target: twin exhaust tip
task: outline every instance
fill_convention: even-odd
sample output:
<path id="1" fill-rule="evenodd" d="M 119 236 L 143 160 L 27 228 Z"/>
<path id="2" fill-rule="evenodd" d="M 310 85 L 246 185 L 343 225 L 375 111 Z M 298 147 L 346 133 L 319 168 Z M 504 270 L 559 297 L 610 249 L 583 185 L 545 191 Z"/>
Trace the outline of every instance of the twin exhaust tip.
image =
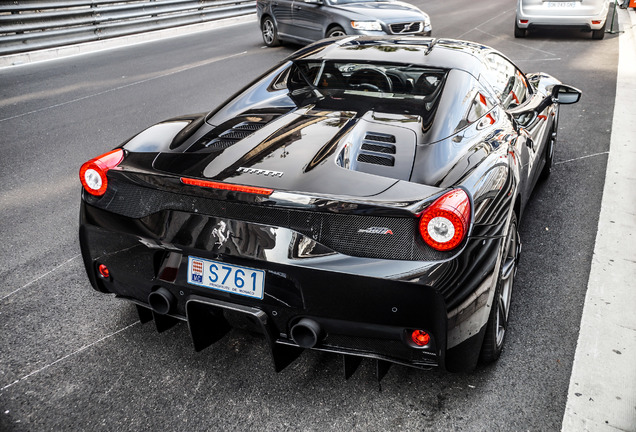
<path id="1" fill-rule="evenodd" d="M 307 318 L 303 318 L 291 328 L 291 337 L 296 344 L 303 348 L 311 348 L 315 347 L 322 335 L 322 330 L 319 324 L 314 320 Z"/>
<path id="2" fill-rule="evenodd" d="M 316 346 L 318 342 L 322 337 L 323 332 L 320 324 L 313 320 L 308 318 L 303 318 L 291 328 L 291 337 L 296 344 L 303 348 L 312 348 Z M 166 315 L 172 312 L 176 299 L 172 293 L 164 287 L 160 287 L 155 291 L 151 292 L 148 297 L 148 302 L 153 312 L 160 315 Z"/>

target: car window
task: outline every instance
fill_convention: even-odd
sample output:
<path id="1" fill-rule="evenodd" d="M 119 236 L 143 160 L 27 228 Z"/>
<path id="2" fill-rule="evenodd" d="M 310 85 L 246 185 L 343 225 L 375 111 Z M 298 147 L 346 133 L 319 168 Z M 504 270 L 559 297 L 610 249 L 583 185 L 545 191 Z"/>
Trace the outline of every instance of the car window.
<path id="1" fill-rule="evenodd" d="M 497 96 L 505 109 L 512 108 L 522 104 L 527 100 L 529 92 L 528 88 L 528 84 L 523 74 L 510 62 L 502 56 L 498 54 L 493 53 L 486 56 L 486 62 L 488 69 L 488 80 L 497 94 Z"/>
<path id="2" fill-rule="evenodd" d="M 373 97 L 380 97 L 384 99 L 410 99 L 424 105 L 440 92 L 446 74 L 445 70 L 405 64 L 377 63 L 367 63 L 355 61 L 296 61 L 287 78 L 287 86 L 291 92 L 308 87 L 314 88 L 323 94 L 340 93 Z"/>

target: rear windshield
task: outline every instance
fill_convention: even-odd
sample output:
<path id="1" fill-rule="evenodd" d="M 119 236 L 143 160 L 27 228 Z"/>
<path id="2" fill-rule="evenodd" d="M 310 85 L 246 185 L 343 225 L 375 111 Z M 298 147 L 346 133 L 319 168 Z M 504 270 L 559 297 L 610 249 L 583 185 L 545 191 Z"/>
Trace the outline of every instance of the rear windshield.
<path id="1" fill-rule="evenodd" d="M 367 98 L 386 109 L 396 112 L 414 111 L 413 114 L 421 115 L 430 108 L 441 92 L 446 74 L 444 70 L 411 65 L 368 63 L 349 61 L 296 61 L 285 75 L 281 76 L 278 85 L 286 88 L 293 94 L 300 96 L 307 92 L 319 97 L 338 98 L 341 109 L 356 109 L 356 106 L 347 107 L 348 100 L 357 105 L 361 98 Z"/>

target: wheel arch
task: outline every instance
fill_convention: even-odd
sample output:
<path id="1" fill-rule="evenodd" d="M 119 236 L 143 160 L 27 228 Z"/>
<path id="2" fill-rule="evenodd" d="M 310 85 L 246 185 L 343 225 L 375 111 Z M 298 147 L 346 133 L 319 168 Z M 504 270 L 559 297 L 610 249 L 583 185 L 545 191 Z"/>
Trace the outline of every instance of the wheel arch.
<path id="1" fill-rule="evenodd" d="M 347 33 L 345 28 L 344 27 L 344 26 L 337 22 L 332 22 L 332 23 L 328 25 L 323 36 L 326 37 L 329 33 L 332 30 L 337 27 L 342 29 L 345 33 L 346 34 Z"/>

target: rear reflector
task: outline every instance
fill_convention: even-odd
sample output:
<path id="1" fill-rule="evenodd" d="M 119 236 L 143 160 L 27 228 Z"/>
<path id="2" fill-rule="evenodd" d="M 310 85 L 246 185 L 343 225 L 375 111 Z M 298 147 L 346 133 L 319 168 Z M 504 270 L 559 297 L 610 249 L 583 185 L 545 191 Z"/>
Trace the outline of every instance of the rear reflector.
<path id="1" fill-rule="evenodd" d="M 411 335 L 411 340 L 418 346 L 425 346 L 429 344 L 430 342 L 430 335 L 424 331 L 422 330 L 414 330 Z"/>
<path id="2" fill-rule="evenodd" d="M 256 187 L 240 185 L 225 183 L 202 180 L 182 177 L 181 182 L 188 185 L 210 188 L 216 189 L 233 191 L 249 193 L 253 194 L 266 195 L 270 195 L 273 193 L 273 189 Z"/>
<path id="3" fill-rule="evenodd" d="M 102 277 L 107 279 L 110 277 L 110 273 L 108 268 L 106 265 L 102 264 L 100 264 L 98 268 L 99 272 Z"/>
<path id="4" fill-rule="evenodd" d="M 522 24 L 527 24 L 528 22 L 528 20 L 520 20 L 519 22 Z"/>
<path id="5" fill-rule="evenodd" d="M 601 24 L 602 21 L 600 20 L 593 20 L 592 23 L 593 25 L 597 25 Z"/>

